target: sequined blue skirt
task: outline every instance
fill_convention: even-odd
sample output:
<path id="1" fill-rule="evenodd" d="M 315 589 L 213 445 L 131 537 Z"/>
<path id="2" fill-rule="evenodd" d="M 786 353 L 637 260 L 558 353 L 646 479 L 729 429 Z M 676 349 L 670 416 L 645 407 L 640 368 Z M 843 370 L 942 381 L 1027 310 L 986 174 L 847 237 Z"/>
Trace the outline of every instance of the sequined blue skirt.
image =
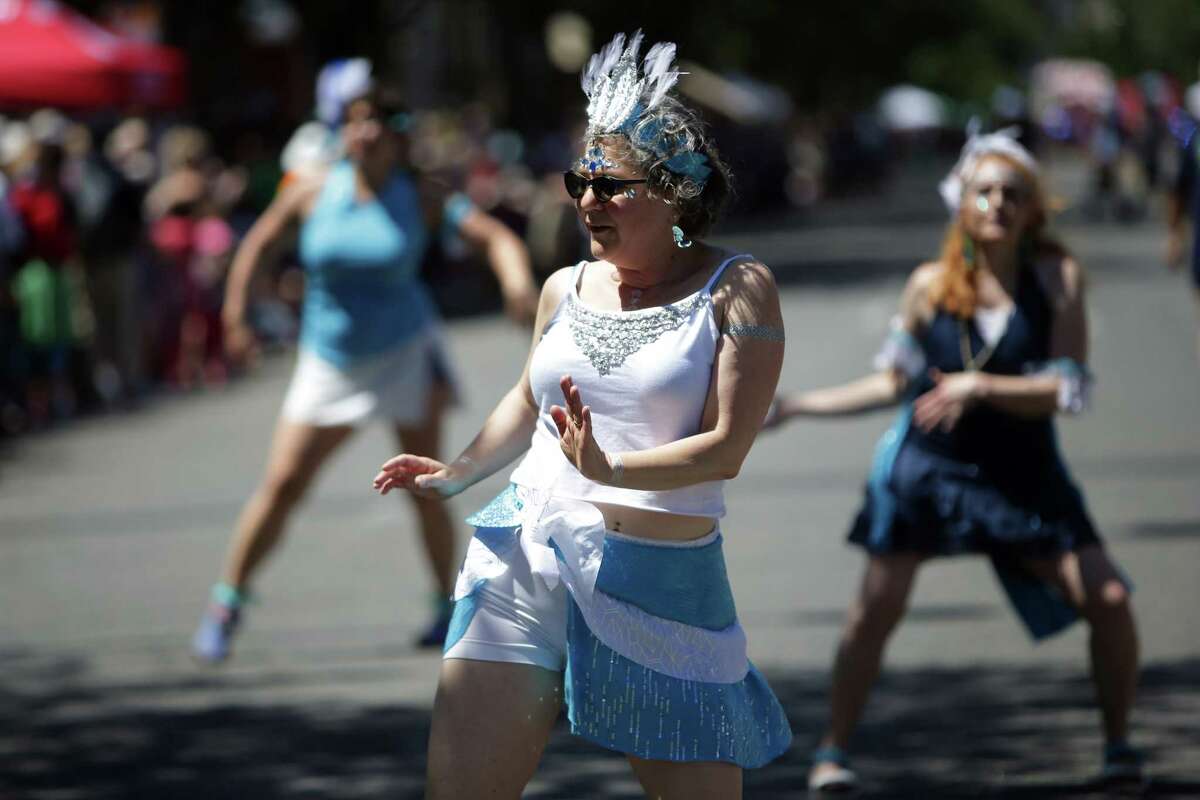
<path id="1" fill-rule="evenodd" d="M 606 748 L 650 760 L 730 762 L 744 768 L 760 768 L 788 750 L 792 733 L 781 705 L 757 669 L 751 663 L 745 678 L 735 684 L 680 680 L 641 665 L 613 651 L 592 634 L 573 600 L 568 621 L 568 661 L 564 680 L 567 711 L 572 732 Z"/>
<path id="2" fill-rule="evenodd" d="M 558 559 L 569 595 L 566 605 L 567 638 L 564 695 L 572 732 L 608 749 L 652 760 L 726 762 L 746 768 L 761 767 L 789 749 L 792 735 L 782 706 L 745 654 L 745 636 L 739 624 L 725 568 L 721 536 L 717 531 L 695 546 L 675 546 L 634 539 L 610 532 L 601 537 L 602 555 L 593 585 L 586 587 L 566 559 L 573 550 L 560 528 L 550 543 Z M 522 555 L 521 537 L 527 533 L 518 522 L 522 505 L 511 489 L 468 522 L 483 522 L 472 541 L 461 576 L 452 635 L 468 625 L 477 593 L 495 572 Z"/>

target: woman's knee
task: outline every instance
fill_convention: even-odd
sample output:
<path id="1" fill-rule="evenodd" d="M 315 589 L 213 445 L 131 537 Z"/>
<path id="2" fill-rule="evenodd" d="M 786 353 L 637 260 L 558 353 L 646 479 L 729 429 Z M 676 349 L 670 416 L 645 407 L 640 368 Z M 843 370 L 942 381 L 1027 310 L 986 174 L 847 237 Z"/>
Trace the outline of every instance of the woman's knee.
<path id="1" fill-rule="evenodd" d="M 306 493 L 310 484 L 310 477 L 301 470 L 294 468 L 272 470 L 267 476 L 262 487 L 262 492 L 272 507 L 287 509 L 293 507 L 301 501 Z"/>
<path id="2" fill-rule="evenodd" d="M 1094 624 L 1114 622 L 1131 616 L 1131 591 L 1117 568 L 1102 548 L 1092 547 L 1080 551 L 1076 554 L 1078 575 L 1082 598 L 1080 611 L 1084 617 Z"/>
<path id="3" fill-rule="evenodd" d="M 1086 619 L 1093 624 L 1106 624 L 1131 616 L 1131 593 L 1123 581 L 1117 577 L 1111 577 L 1087 588 L 1082 612 Z"/>
<path id="4" fill-rule="evenodd" d="M 847 634 L 852 637 L 865 636 L 887 637 L 902 618 L 908 607 L 911 585 L 911 576 L 895 575 L 878 581 L 866 588 L 852 607 L 849 614 L 847 624 Z"/>
<path id="5" fill-rule="evenodd" d="M 854 607 L 849 614 L 845 631 L 845 638 L 854 640 L 867 639 L 883 640 L 890 636 L 902 617 L 906 609 L 906 602 L 889 603 L 881 601 Z"/>

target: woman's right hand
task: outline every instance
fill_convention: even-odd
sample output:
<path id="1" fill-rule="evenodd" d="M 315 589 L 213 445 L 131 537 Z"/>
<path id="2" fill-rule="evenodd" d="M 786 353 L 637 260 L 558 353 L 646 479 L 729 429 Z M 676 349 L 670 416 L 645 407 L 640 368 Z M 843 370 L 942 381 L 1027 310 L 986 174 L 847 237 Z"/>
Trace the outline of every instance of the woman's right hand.
<path id="1" fill-rule="evenodd" d="M 432 458 L 410 454 L 401 454 L 385 462 L 373 482 L 374 489 L 384 496 L 393 489 L 403 489 L 421 497 L 436 498 L 447 498 L 460 492 L 468 485 L 445 464 Z"/>

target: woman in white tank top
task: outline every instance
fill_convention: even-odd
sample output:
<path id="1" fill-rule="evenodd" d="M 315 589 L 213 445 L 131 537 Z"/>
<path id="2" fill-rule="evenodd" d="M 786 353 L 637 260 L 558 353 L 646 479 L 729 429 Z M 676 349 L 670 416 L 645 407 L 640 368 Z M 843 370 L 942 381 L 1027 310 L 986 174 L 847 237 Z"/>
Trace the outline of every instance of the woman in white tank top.
<path id="1" fill-rule="evenodd" d="M 742 769 L 761 766 L 786 750 L 792 737 L 781 707 L 749 660 L 725 573 L 718 519 L 724 515 L 722 482 L 737 475 L 771 402 L 783 358 L 783 329 L 776 287 L 769 269 L 749 256 L 722 253 L 702 242 L 729 195 L 729 174 L 695 114 L 666 92 L 675 81 L 674 45 L 655 44 L 638 70 L 639 32 L 627 46 L 620 35 L 588 64 L 583 83 L 590 100 L 586 152 L 563 180 L 591 237 L 593 261 L 557 271 L 543 289 L 533 345 L 521 377 L 487 419 L 473 443 L 450 465 L 405 453 L 386 462 L 374 483 L 381 494 L 398 487 L 428 497 L 449 497 L 524 455 L 506 491 L 468 521 L 477 526 L 455 589 L 456 605 L 435 703 L 429 754 L 429 797 L 518 796 L 532 775 L 561 706 L 566 706 L 573 733 L 627 755 L 648 796 L 740 798 Z"/>

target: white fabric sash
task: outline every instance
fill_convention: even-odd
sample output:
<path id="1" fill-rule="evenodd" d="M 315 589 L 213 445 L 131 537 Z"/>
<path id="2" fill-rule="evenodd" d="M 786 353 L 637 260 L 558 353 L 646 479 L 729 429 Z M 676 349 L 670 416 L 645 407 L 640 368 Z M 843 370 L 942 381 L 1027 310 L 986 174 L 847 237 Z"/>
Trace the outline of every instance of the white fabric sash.
<path id="1" fill-rule="evenodd" d="M 601 512 L 589 502 L 551 496 L 548 492 L 521 487 L 518 492 L 523 504 L 519 536 L 485 543 L 477 537 L 472 539 L 455 590 L 455 600 L 469 595 L 480 583 L 503 573 L 519 547 L 534 573 L 552 590 L 561 582 L 569 589 L 589 629 L 601 642 L 619 654 L 639 664 L 677 679 L 730 684 L 742 680 L 748 671 L 746 635 L 737 621 L 719 632 L 661 618 L 595 589 L 604 553 L 604 543 L 607 533 Z M 561 560 L 551 543 L 559 549 Z"/>

